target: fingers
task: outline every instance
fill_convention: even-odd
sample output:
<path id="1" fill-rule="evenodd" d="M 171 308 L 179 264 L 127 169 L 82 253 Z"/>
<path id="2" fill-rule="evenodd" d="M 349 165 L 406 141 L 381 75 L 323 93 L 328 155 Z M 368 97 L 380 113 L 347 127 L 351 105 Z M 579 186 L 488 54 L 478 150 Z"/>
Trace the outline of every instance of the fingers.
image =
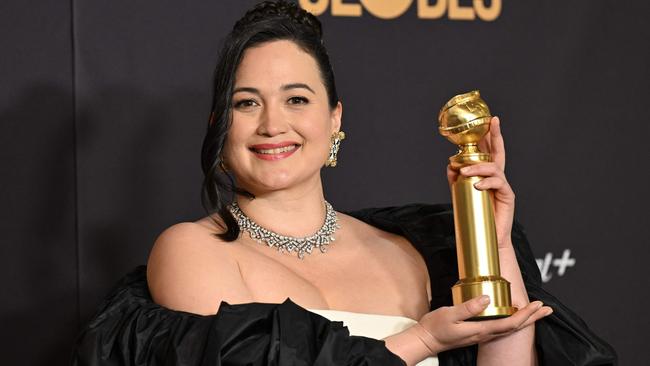
<path id="1" fill-rule="evenodd" d="M 539 308 L 522 323 L 518 327 L 509 329 L 505 331 L 498 333 L 493 333 L 484 338 L 481 342 L 485 342 L 489 341 L 493 339 L 502 337 L 518 331 L 527 327 L 533 324 L 543 318 L 552 314 L 553 310 L 548 306 L 543 306 Z"/>
<path id="2" fill-rule="evenodd" d="M 494 162 L 502 169 L 500 170 L 505 170 L 505 151 L 504 140 L 500 128 L 500 119 L 497 117 L 493 117 L 491 121 L 490 136 L 490 152 L 493 163 Z"/>
<path id="3" fill-rule="evenodd" d="M 478 147 L 479 145 L 479 150 L 482 152 L 490 153 L 491 151 L 491 140 L 490 136 L 491 132 L 488 132 L 479 142 Z"/>
<path id="4" fill-rule="evenodd" d="M 498 117 L 493 117 L 490 121 L 490 130 L 479 143 L 479 150 L 490 153 L 492 161 L 498 164 L 502 170 L 505 170 L 505 149 L 503 137 L 500 128 L 500 121 Z"/>
<path id="5" fill-rule="evenodd" d="M 543 305 L 541 301 L 534 301 L 507 318 L 496 320 L 488 321 L 481 323 L 486 327 L 481 332 L 491 338 L 503 336 L 517 331 L 524 328 L 549 315 L 552 313 L 552 308 Z"/>
<path id="6" fill-rule="evenodd" d="M 500 177 L 505 179 L 505 175 L 502 169 L 496 163 L 492 162 L 483 163 L 467 166 L 460 169 L 460 174 L 467 177 L 475 176 L 490 177 L 495 176 Z"/>
<path id="7" fill-rule="evenodd" d="M 496 169 L 498 171 L 504 172 L 506 159 L 504 140 L 500 128 L 500 121 L 498 117 L 493 117 L 490 122 L 490 130 L 479 143 L 480 151 L 489 152 L 491 156 L 491 163 L 481 163 L 466 167 L 461 170 L 461 173 L 466 176 L 475 176 L 479 175 L 484 176 L 488 176 L 492 174 L 482 174 L 481 171 L 473 171 L 467 174 L 464 171 L 468 168 L 474 169 L 474 167 L 484 166 L 492 164 Z M 449 184 L 452 184 L 457 179 L 458 172 L 454 170 L 448 165 L 447 168 L 447 176 Z"/>
<path id="8" fill-rule="evenodd" d="M 468 301 L 458 306 L 452 307 L 455 311 L 452 317 L 455 319 L 458 334 L 463 336 L 463 344 L 473 344 L 487 342 L 495 338 L 502 337 L 520 330 L 546 316 L 552 312 L 549 307 L 543 307 L 542 302 L 536 301 L 519 310 L 510 317 L 495 320 L 473 321 L 465 321 L 481 313 L 488 304 L 482 296 Z"/>
<path id="9" fill-rule="evenodd" d="M 548 307 L 544 307 L 540 301 L 532 302 L 509 317 L 495 320 L 473 321 L 465 321 L 476 316 L 485 310 L 490 301 L 489 296 L 481 296 L 455 306 L 442 307 L 424 315 L 418 323 L 420 328 L 417 336 L 426 346 L 431 353 L 437 353 L 445 350 L 489 341 L 496 338 L 506 336 L 522 329 L 550 314 L 552 310 Z"/>
<path id="10" fill-rule="evenodd" d="M 553 311 L 551 307 L 547 306 L 543 306 L 542 308 L 537 311 L 526 320 L 518 329 L 522 329 L 532 324 L 545 317 L 550 315 Z"/>
<path id="11" fill-rule="evenodd" d="M 488 163 L 482 163 L 464 167 L 458 171 L 453 170 L 448 164 L 447 169 L 447 176 L 449 184 L 452 185 L 458 178 L 459 173 L 460 175 L 468 177 L 477 176 L 486 177 L 474 185 L 476 189 L 482 190 L 495 189 L 501 200 L 507 202 L 514 201 L 514 192 L 506 179 L 505 174 L 496 163 L 492 162 Z"/>
<path id="12" fill-rule="evenodd" d="M 525 323 L 538 311 L 542 308 L 543 305 L 541 301 L 534 301 L 523 308 L 518 310 L 516 313 L 507 318 L 497 320 L 484 323 L 489 330 L 487 333 L 500 335 L 504 333 L 510 333 L 522 328 Z"/>
<path id="13" fill-rule="evenodd" d="M 494 189 L 498 190 L 506 188 L 510 188 L 506 181 L 500 177 L 489 177 L 484 179 L 474 184 L 474 187 L 480 190 Z"/>
<path id="14" fill-rule="evenodd" d="M 499 202 L 502 202 L 508 204 L 514 204 L 515 200 L 515 196 L 514 192 L 508 182 L 504 178 L 500 177 L 489 177 L 485 178 L 474 184 L 474 187 L 479 190 L 495 190 L 495 198 L 497 198 Z"/>
<path id="15" fill-rule="evenodd" d="M 453 320 L 457 321 L 463 321 L 473 317 L 477 315 L 483 311 L 487 307 L 490 302 L 489 296 L 483 295 L 484 296 L 477 297 L 467 301 L 458 306 L 455 306 L 451 309 L 454 309 L 453 316 Z"/>

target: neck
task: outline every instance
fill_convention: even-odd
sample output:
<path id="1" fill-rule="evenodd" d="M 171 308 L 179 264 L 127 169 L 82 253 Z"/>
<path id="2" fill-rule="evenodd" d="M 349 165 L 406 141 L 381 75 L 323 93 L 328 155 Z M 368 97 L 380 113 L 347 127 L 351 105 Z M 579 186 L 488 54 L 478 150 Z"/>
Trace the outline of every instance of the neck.
<path id="1" fill-rule="evenodd" d="M 253 200 L 240 196 L 236 198 L 241 209 L 248 217 L 259 225 L 278 234 L 295 237 L 302 237 L 312 235 L 322 227 L 325 219 L 325 213 L 324 196 L 320 178 L 311 184 L 301 187 L 301 189 L 281 190 L 256 194 Z"/>

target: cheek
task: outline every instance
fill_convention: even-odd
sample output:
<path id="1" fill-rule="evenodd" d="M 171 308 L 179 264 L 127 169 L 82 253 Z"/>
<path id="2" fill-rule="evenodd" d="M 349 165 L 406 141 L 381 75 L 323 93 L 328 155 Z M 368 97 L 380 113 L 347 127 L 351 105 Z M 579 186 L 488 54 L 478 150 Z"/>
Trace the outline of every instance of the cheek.
<path id="1" fill-rule="evenodd" d="M 331 139 L 331 123 L 329 119 L 324 117 L 322 112 L 320 113 L 312 119 L 310 119 L 312 123 L 305 127 L 304 132 L 308 141 L 311 142 L 311 148 L 316 151 L 319 151 L 323 155 L 328 153 Z"/>
<path id="2" fill-rule="evenodd" d="M 326 158 L 329 152 L 330 148 L 330 141 L 331 139 L 328 133 L 328 131 L 325 131 L 323 135 L 324 136 L 319 143 L 320 149 L 320 153 L 321 157 Z"/>
<path id="3" fill-rule="evenodd" d="M 330 138 L 328 134 L 328 130 L 321 129 L 317 131 L 309 131 L 313 133 L 306 138 L 306 142 L 304 147 L 304 151 L 308 158 L 309 164 L 324 164 L 327 157 L 329 153 L 330 145 Z"/>

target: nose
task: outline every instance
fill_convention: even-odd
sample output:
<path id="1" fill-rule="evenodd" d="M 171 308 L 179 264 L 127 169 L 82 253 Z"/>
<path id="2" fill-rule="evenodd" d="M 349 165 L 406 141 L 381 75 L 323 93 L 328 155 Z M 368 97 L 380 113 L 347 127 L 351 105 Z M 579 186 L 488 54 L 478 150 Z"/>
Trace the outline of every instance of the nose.
<path id="1" fill-rule="evenodd" d="M 282 112 L 281 108 L 271 105 L 266 105 L 261 113 L 257 132 L 260 135 L 270 137 L 286 133 L 288 129 L 288 122 L 286 121 L 286 117 Z"/>

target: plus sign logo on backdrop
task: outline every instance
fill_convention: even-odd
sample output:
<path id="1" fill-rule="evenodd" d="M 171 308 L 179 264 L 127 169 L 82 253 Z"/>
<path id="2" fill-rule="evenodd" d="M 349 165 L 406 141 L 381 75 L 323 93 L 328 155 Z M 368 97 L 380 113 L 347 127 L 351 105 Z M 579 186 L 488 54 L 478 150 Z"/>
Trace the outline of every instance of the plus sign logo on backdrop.
<path id="1" fill-rule="evenodd" d="M 556 273 L 558 277 L 564 276 L 569 267 L 574 267 L 576 263 L 576 259 L 572 257 L 570 249 L 564 249 L 562 256 L 555 259 L 552 252 L 548 252 L 543 258 L 537 258 L 536 261 L 541 273 L 542 280 L 545 284 L 553 278 L 553 274 Z"/>

